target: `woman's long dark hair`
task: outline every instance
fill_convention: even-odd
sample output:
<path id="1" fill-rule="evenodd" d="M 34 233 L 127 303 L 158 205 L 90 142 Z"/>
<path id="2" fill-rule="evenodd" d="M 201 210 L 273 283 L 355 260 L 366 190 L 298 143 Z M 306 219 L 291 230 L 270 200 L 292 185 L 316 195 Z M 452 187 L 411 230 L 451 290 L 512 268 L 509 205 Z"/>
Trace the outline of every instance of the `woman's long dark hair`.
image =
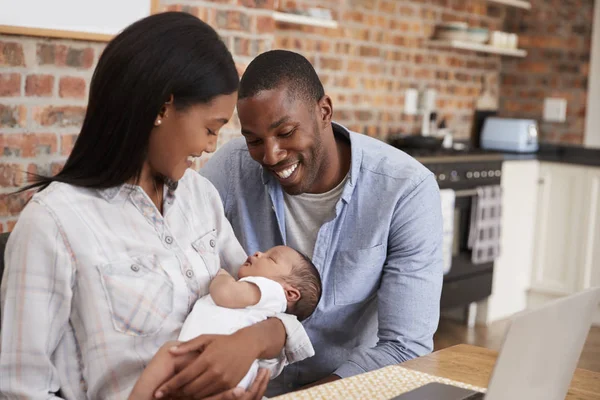
<path id="1" fill-rule="evenodd" d="M 232 56 L 216 32 L 208 25 L 197 18 L 188 14 L 176 12 L 167 12 L 146 17 L 132 24 L 110 42 L 102 53 L 92 78 L 86 115 L 79 135 L 62 171 L 52 177 L 35 176 L 34 183 L 21 190 L 36 188 L 42 190 L 55 181 L 91 188 L 107 188 L 122 184 L 133 178 L 138 179 L 147 155 L 150 134 L 160 110 L 172 95 L 176 109 L 180 110 L 194 104 L 205 103 L 219 95 L 233 93 L 238 89 L 239 77 Z"/>

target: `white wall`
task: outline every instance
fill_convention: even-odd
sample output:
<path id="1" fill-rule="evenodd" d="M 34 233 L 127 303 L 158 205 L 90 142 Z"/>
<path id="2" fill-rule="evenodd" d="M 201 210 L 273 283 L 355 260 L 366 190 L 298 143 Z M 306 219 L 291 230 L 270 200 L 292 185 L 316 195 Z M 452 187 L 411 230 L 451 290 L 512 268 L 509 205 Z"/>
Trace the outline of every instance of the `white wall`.
<path id="1" fill-rule="evenodd" d="M 592 37 L 592 45 L 590 69 L 590 73 L 588 85 L 588 99 L 586 123 L 586 128 L 584 140 L 585 147 L 596 147 L 600 148 L 600 1 L 595 1 L 593 30 Z"/>

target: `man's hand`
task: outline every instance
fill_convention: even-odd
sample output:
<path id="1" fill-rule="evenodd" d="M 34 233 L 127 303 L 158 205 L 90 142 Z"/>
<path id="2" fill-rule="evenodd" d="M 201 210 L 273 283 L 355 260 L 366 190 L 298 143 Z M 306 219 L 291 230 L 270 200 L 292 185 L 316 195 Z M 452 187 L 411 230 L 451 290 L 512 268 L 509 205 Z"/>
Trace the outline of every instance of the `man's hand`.
<path id="1" fill-rule="evenodd" d="M 193 399 L 202 399 L 212 395 L 218 394 L 235 387 L 247 373 L 253 361 L 259 358 L 261 350 L 252 341 L 248 341 L 242 330 L 230 335 L 203 335 L 182 344 L 171 349 L 172 354 L 179 355 L 199 350 L 200 355 L 180 372 L 159 387 L 156 393 L 156 398 L 168 398 L 174 396 L 181 396 Z M 228 395 L 236 395 L 231 391 Z M 222 397 L 226 399 L 230 397 Z"/>

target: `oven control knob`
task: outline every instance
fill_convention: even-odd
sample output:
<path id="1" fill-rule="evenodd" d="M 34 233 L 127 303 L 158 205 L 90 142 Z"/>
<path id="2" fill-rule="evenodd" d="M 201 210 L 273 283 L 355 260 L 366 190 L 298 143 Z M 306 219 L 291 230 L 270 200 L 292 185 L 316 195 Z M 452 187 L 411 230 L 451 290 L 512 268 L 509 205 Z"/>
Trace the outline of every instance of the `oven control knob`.
<path id="1" fill-rule="evenodd" d="M 481 170 L 481 176 L 482 178 L 486 178 L 487 176 L 487 171 L 483 170 L 482 172 Z"/>
<path id="2" fill-rule="evenodd" d="M 441 181 L 445 181 L 446 177 L 445 174 L 442 173 L 441 175 L 440 173 L 438 179 Z"/>
<path id="3" fill-rule="evenodd" d="M 476 170 L 473 174 L 473 176 L 476 180 L 477 179 L 480 177 L 480 173 L 477 171 Z"/>
<path id="4" fill-rule="evenodd" d="M 494 170 L 489 170 L 488 172 L 488 176 L 491 177 L 495 176 L 494 175 Z"/>
<path id="5" fill-rule="evenodd" d="M 466 173 L 466 178 L 468 179 L 472 179 L 473 177 L 473 172 L 469 171 L 467 172 Z"/>
<path id="6" fill-rule="evenodd" d="M 495 176 L 498 177 L 502 176 L 501 175 L 501 170 L 496 170 L 495 172 Z"/>
<path id="7" fill-rule="evenodd" d="M 460 179 L 459 175 L 457 171 L 453 170 L 452 172 L 451 170 L 451 175 L 450 177 L 451 181 L 456 181 L 460 180 Z"/>

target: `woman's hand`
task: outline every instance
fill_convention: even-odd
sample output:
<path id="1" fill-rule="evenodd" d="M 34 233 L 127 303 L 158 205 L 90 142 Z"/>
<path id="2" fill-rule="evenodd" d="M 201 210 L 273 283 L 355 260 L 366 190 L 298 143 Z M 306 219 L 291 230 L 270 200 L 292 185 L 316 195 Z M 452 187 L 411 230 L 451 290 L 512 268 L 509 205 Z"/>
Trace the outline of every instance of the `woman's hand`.
<path id="1" fill-rule="evenodd" d="M 254 382 L 246 392 L 241 388 L 235 388 L 228 391 L 205 399 L 206 400 L 261 400 L 267 388 L 270 377 L 270 371 L 266 369 L 260 369 Z"/>
<path id="2" fill-rule="evenodd" d="M 254 397 L 235 397 L 234 389 L 225 393 L 222 392 L 235 387 L 247 373 L 252 363 L 260 356 L 261 350 L 256 342 L 246 336 L 245 330 L 241 330 L 231 335 L 203 335 L 170 349 L 173 355 L 180 355 L 199 350 L 200 355 L 180 372 L 159 387 L 155 394 L 155 398 L 168 398 L 174 396 L 180 396 L 193 399 L 202 399 L 215 394 L 226 395 L 230 397 L 215 397 L 216 399 L 243 398 L 254 399 Z"/>

